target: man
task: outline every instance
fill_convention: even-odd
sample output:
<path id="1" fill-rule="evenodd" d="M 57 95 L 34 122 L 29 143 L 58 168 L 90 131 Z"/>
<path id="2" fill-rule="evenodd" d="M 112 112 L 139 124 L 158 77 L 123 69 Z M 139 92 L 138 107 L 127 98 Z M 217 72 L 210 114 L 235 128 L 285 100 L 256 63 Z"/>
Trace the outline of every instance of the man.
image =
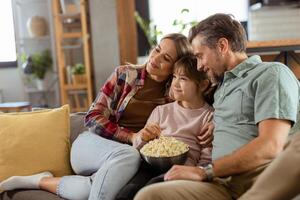
<path id="1" fill-rule="evenodd" d="M 296 196 L 298 200 L 300 199 L 300 196 L 298 196 L 300 193 L 300 167 L 299 169 L 300 161 L 300 134 L 296 134 L 291 140 L 287 147 L 268 167 L 259 177 L 250 190 L 249 190 L 238 200 L 276 200 L 291 199 Z"/>
<path id="2" fill-rule="evenodd" d="M 276 156 L 282 151 L 291 127 L 296 121 L 299 99 L 299 87 L 298 82 L 294 75 L 285 65 L 278 63 L 263 63 L 258 55 L 248 58 L 245 52 L 246 48 L 246 39 L 245 32 L 241 24 L 229 15 L 221 14 L 215 14 L 202 21 L 190 30 L 189 40 L 192 44 L 194 53 L 198 60 L 198 69 L 205 71 L 220 82 L 214 97 L 215 101 L 214 106 L 215 110 L 214 119 L 215 126 L 212 157 L 213 163 L 204 168 L 187 166 L 174 166 L 164 175 L 165 182 L 151 185 L 141 190 L 135 198 L 136 200 L 159 199 L 219 200 L 236 199 L 249 189 L 257 177 Z"/>

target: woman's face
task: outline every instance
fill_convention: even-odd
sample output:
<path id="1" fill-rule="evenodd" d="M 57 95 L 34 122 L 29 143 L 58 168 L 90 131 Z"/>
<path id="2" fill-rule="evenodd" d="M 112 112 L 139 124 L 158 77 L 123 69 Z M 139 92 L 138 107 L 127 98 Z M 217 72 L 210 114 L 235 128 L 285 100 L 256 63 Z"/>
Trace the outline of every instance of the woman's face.
<path id="1" fill-rule="evenodd" d="M 166 38 L 161 41 L 150 53 L 148 61 L 146 65 L 146 69 L 152 79 L 153 79 L 160 82 L 166 80 L 172 72 L 174 63 L 177 59 L 177 55 L 175 43 L 171 40 Z"/>

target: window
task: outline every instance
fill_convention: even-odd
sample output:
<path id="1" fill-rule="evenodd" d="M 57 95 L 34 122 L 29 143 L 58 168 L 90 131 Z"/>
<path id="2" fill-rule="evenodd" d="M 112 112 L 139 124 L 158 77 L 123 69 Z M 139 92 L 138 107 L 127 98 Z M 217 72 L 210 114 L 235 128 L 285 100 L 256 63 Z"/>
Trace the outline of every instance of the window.
<path id="1" fill-rule="evenodd" d="M 203 0 L 186 0 L 182 1 L 166 0 L 150 0 L 149 3 L 150 13 L 150 17 L 157 26 L 158 30 L 160 30 L 165 34 L 173 32 L 178 32 L 178 27 L 174 27 L 172 24 L 174 19 L 181 20 L 185 22 L 195 21 L 200 21 L 213 14 L 218 13 L 229 13 L 234 15 L 237 20 L 242 21 L 247 21 L 248 15 L 248 0 L 228 0 L 224 1 L 216 0 L 211 0 L 207 1 Z M 180 12 L 183 8 L 188 9 L 190 13 L 184 14 L 180 14 Z M 183 33 L 186 35 L 188 34 L 188 29 Z M 166 12 L 168 13 L 166 16 Z"/>
<path id="2" fill-rule="evenodd" d="M 1 0 L 0 3 L 0 25 L 1 29 L 0 34 L 0 68 L 3 67 L 16 67 L 17 65 L 16 59 L 17 61 L 16 48 L 15 39 L 14 26 L 13 19 L 12 4 L 11 0 Z"/>

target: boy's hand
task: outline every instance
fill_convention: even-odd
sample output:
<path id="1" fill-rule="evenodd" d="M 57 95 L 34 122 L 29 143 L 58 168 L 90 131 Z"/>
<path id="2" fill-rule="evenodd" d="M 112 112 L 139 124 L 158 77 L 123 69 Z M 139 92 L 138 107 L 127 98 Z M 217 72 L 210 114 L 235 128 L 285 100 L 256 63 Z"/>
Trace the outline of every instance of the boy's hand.
<path id="1" fill-rule="evenodd" d="M 154 124 L 146 124 L 145 127 L 138 132 L 132 135 L 131 141 L 134 146 L 137 146 L 141 144 L 139 143 L 146 142 L 147 142 L 154 139 L 159 137 L 161 132 L 161 130 L 158 124 L 156 123 Z"/>
<path id="2" fill-rule="evenodd" d="M 140 130 L 137 134 L 139 134 L 142 140 L 142 141 L 147 142 L 156 138 L 160 136 L 161 130 L 158 124 L 146 124 L 144 128 Z"/>

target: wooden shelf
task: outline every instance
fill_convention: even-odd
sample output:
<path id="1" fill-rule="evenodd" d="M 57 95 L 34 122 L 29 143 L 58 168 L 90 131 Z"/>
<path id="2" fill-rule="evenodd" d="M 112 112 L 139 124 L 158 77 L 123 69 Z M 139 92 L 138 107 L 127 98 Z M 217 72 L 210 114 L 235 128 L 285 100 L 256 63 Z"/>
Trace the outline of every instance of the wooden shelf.
<path id="1" fill-rule="evenodd" d="M 58 67 L 60 87 L 61 104 L 69 104 L 72 112 L 86 112 L 91 104 L 93 99 L 92 89 L 91 66 L 91 42 L 88 25 L 87 10 L 88 9 L 87 0 L 80 0 L 80 13 L 74 14 L 62 14 L 60 10 L 60 0 L 52 0 L 53 6 L 52 4 L 56 41 Z M 76 49 L 82 52 L 83 58 L 82 62 L 85 67 L 85 74 L 86 84 L 67 84 L 66 70 L 66 66 L 73 65 L 78 62 L 78 58 L 75 58 L 75 56 L 70 49 Z M 67 39 L 78 39 L 82 39 L 78 43 L 74 44 L 74 43 L 69 44 Z M 66 32 L 71 30 L 76 28 L 76 32 Z"/>
<path id="2" fill-rule="evenodd" d="M 64 89 L 69 90 L 74 90 L 87 89 L 87 84 L 69 84 L 67 85 L 66 86 L 65 84 Z"/>
<path id="3" fill-rule="evenodd" d="M 77 38 L 81 38 L 82 37 L 82 33 L 80 32 L 72 32 L 68 33 L 63 33 L 62 36 L 63 39 L 68 39 Z"/>
<path id="4" fill-rule="evenodd" d="M 66 19 L 70 18 L 75 19 L 80 19 L 80 13 L 75 13 L 77 14 L 59 14 L 58 17 L 59 15 L 61 19 Z"/>
<path id="5" fill-rule="evenodd" d="M 300 38 L 298 39 L 292 39 L 278 40 L 260 41 L 248 41 L 247 44 L 247 48 L 256 48 L 271 47 L 275 47 L 292 46 L 300 46 Z"/>

